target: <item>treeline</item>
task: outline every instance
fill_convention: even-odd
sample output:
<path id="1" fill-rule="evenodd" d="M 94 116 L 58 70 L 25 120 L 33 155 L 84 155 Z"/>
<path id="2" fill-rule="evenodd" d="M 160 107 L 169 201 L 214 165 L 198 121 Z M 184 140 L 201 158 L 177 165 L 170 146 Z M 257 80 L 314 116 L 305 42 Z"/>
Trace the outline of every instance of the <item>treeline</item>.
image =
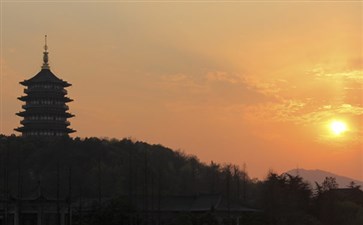
<path id="1" fill-rule="evenodd" d="M 191 195 L 203 193 L 224 193 L 229 195 L 231 199 L 241 200 L 246 199 L 246 191 L 250 188 L 250 198 L 252 194 L 251 182 L 245 171 L 234 165 L 221 165 L 213 162 L 209 165 L 200 162 L 198 158 L 179 151 L 174 151 L 161 145 L 150 145 L 146 143 L 127 139 L 119 140 L 113 139 L 109 140 L 94 138 L 76 139 L 64 138 L 57 139 L 31 138 L 25 138 L 13 136 L 0 136 L 1 176 L 0 181 L 4 183 L 4 174 L 7 173 L 7 183 L 12 196 L 26 196 L 33 195 L 40 187 L 44 195 L 55 196 L 58 188 L 61 198 L 66 198 L 71 187 L 72 197 L 93 198 L 105 198 L 129 195 L 148 195 L 159 192 L 164 195 Z"/>
<path id="2" fill-rule="evenodd" d="M 126 196 L 131 201 L 143 195 L 147 206 L 149 199 L 159 199 L 163 196 L 210 194 L 220 194 L 230 204 L 234 203 L 261 210 L 258 218 L 252 218 L 248 224 L 281 225 L 363 225 L 363 203 L 362 192 L 359 187 L 353 184 L 348 189 L 339 192 L 334 178 L 328 178 L 321 184 L 308 184 L 301 177 L 284 174 L 280 175 L 270 172 L 267 178 L 262 181 L 250 178 L 245 169 L 235 165 L 213 163 L 207 164 L 200 162 L 198 158 L 179 151 L 174 151 L 161 145 L 151 145 L 140 141 L 91 138 L 27 138 L 0 135 L 0 189 L 2 198 L 9 196 L 22 198 L 34 196 L 40 193 L 49 198 L 59 198 L 77 202 L 81 199 L 94 199 L 100 203 L 105 199 L 117 199 L 121 196 Z M 118 207 L 105 206 L 92 216 L 102 216 L 102 212 L 110 216 L 108 209 L 113 210 Z M 121 203 L 123 210 L 126 204 Z M 89 221 L 97 221 L 96 217 Z M 120 204 L 114 201 L 110 201 L 114 204 Z"/>

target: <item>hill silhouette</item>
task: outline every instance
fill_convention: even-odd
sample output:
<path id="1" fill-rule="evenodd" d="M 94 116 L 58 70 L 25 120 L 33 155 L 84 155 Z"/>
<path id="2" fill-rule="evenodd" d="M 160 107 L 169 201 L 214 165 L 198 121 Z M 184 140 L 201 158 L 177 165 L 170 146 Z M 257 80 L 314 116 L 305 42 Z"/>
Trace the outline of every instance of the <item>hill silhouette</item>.
<path id="1" fill-rule="evenodd" d="M 336 181 L 340 188 L 344 188 L 349 186 L 349 185 L 352 181 L 359 185 L 363 188 L 363 181 L 361 181 L 351 178 L 345 176 L 341 176 L 333 173 L 317 169 L 316 170 L 298 169 L 295 169 L 285 172 L 292 175 L 298 175 L 300 176 L 310 183 L 310 184 L 315 185 L 315 182 L 319 183 L 319 184 L 323 182 L 326 177 L 332 177 L 336 178 Z"/>
<path id="2" fill-rule="evenodd" d="M 72 198 L 100 198 L 120 196 L 130 196 L 151 195 L 157 193 L 164 195 L 193 195 L 201 193 L 220 193 L 224 195 L 228 194 L 238 202 L 242 197 L 243 188 L 251 184 L 247 174 L 235 165 L 228 164 L 222 165 L 212 162 L 208 165 L 199 161 L 196 156 L 186 154 L 180 151 L 175 151 L 161 145 L 151 145 L 144 142 L 127 139 L 118 140 L 114 139 L 84 138 L 86 139 L 25 137 L 7 136 L 0 136 L 1 171 L 6 170 L 9 188 L 12 196 L 32 196 L 41 189 L 44 195 L 55 196 L 58 188 L 62 198 L 67 198 L 69 186 L 72 185 Z M 231 183 L 228 191 L 225 182 Z M 0 173 L 0 180 L 3 179 L 4 173 Z"/>

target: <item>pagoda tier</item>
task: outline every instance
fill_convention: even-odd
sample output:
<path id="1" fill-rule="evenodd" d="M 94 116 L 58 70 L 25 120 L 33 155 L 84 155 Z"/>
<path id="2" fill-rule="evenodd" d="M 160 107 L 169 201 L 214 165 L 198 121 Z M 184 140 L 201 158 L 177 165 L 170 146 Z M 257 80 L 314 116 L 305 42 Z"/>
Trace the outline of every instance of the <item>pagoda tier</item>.
<path id="1" fill-rule="evenodd" d="M 24 111 L 16 113 L 16 115 L 21 116 L 19 117 L 24 117 L 26 120 L 26 117 L 31 117 L 35 116 L 36 117 L 49 116 L 47 112 L 44 112 L 44 110 L 34 110 L 30 112 L 28 111 Z M 66 118 L 70 118 L 74 117 L 74 115 L 67 112 L 58 112 L 56 113 L 52 113 L 52 115 L 54 115 L 64 116 L 64 114 Z"/>
<path id="2" fill-rule="evenodd" d="M 25 102 L 28 101 L 38 101 L 38 99 L 41 99 L 40 102 L 54 101 L 71 102 L 74 100 L 67 97 L 63 97 L 53 96 L 55 97 L 46 96 L 40 95 L 42 96 L 31 95 L 33 96 L 24 96 L 18 97 L 18 99 Z"/>
<path id="3" fill-rule="evenodd" d="M 15 129 L 16 131 L 21 132 L 23 136 L 68 136 L 69 132 L 70 134 L 76 131 L 67 127 L 71 125 L 67 119 L 75 116 L 68 112 L 69 107 L 65 104 L 74 100 L 67 97 L 67 92 L 64 88 L 72 85 L 67 82 L 62 80 L 52 73 L 48 64 L 48 56 L 47 47 L 46 45 L 43 60 L 44 62 L 41 71 L 29 80 L 25 80 L 19 83 L 27 87 L 23 90 L 26 95 L 17 98 L 26 103 L 21 107 L 25 110 L 15 114 L 23 118 L 24 119 L 20 122 L 22 126 Z"/>

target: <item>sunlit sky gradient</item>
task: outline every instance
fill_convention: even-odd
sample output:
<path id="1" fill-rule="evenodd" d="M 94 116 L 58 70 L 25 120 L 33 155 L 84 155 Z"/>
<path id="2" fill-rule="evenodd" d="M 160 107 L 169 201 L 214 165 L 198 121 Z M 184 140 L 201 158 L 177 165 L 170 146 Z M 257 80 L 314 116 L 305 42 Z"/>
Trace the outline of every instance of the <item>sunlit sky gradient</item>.
<path id="1" fill-rule="evenodd" d="M 297 167 L 309 169 L 321 169 L 363 180 L 363 2 L 232 2 L 226 3 L 166 2 L 140 3 L 124 2 L 95 3 L 75 2 L 21 3 L 2 1 L 1 6 L 2 41 L 1 56 L 1 89 L 2 107 L 1 132 L 7 134 L 14 133 L 13 128 L 19 126 L 20 118 L 14 114 L 21 110 L 21 102 L 16 98 L 23 95 L 23 88 L 18 82 L 33 76 L 39 71 L 41 66 L 44 34 L 48 34 L 50 65 L 53 72 L 74 85 L 68 89 L 70 98 L 76 99 L 70 104 L 71 112 L 77 115 L 71 121 L 72 127 L 78 131 L 74 136 L 86 137 L 91 136 L 117 138 L 130 137 L 152 143 L 157 143 L 196 155 L 204 162 L 229 162 L 241 165 L 246 162 L 249 174 L 253 177 L 263 178 L 270 168 L 279 173 Z M 340 135 L 334 135 L 328 125 L 335 120 L 347 122 L 348 130 Z"/>

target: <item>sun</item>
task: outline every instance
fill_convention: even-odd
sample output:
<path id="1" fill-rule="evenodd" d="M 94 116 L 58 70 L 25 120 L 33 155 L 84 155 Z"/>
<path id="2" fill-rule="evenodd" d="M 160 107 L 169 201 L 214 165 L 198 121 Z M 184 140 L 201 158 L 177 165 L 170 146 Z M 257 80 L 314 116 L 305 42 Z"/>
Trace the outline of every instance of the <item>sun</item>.
<path id="1" fill-rule="evenodd" d="M 347 124 L 345 122 L 341 121 L 332 121 L 330 124 L 330 129 L 332 133 L 338 136 L 339 135 L 347 131 L 348 129 Z"/>

